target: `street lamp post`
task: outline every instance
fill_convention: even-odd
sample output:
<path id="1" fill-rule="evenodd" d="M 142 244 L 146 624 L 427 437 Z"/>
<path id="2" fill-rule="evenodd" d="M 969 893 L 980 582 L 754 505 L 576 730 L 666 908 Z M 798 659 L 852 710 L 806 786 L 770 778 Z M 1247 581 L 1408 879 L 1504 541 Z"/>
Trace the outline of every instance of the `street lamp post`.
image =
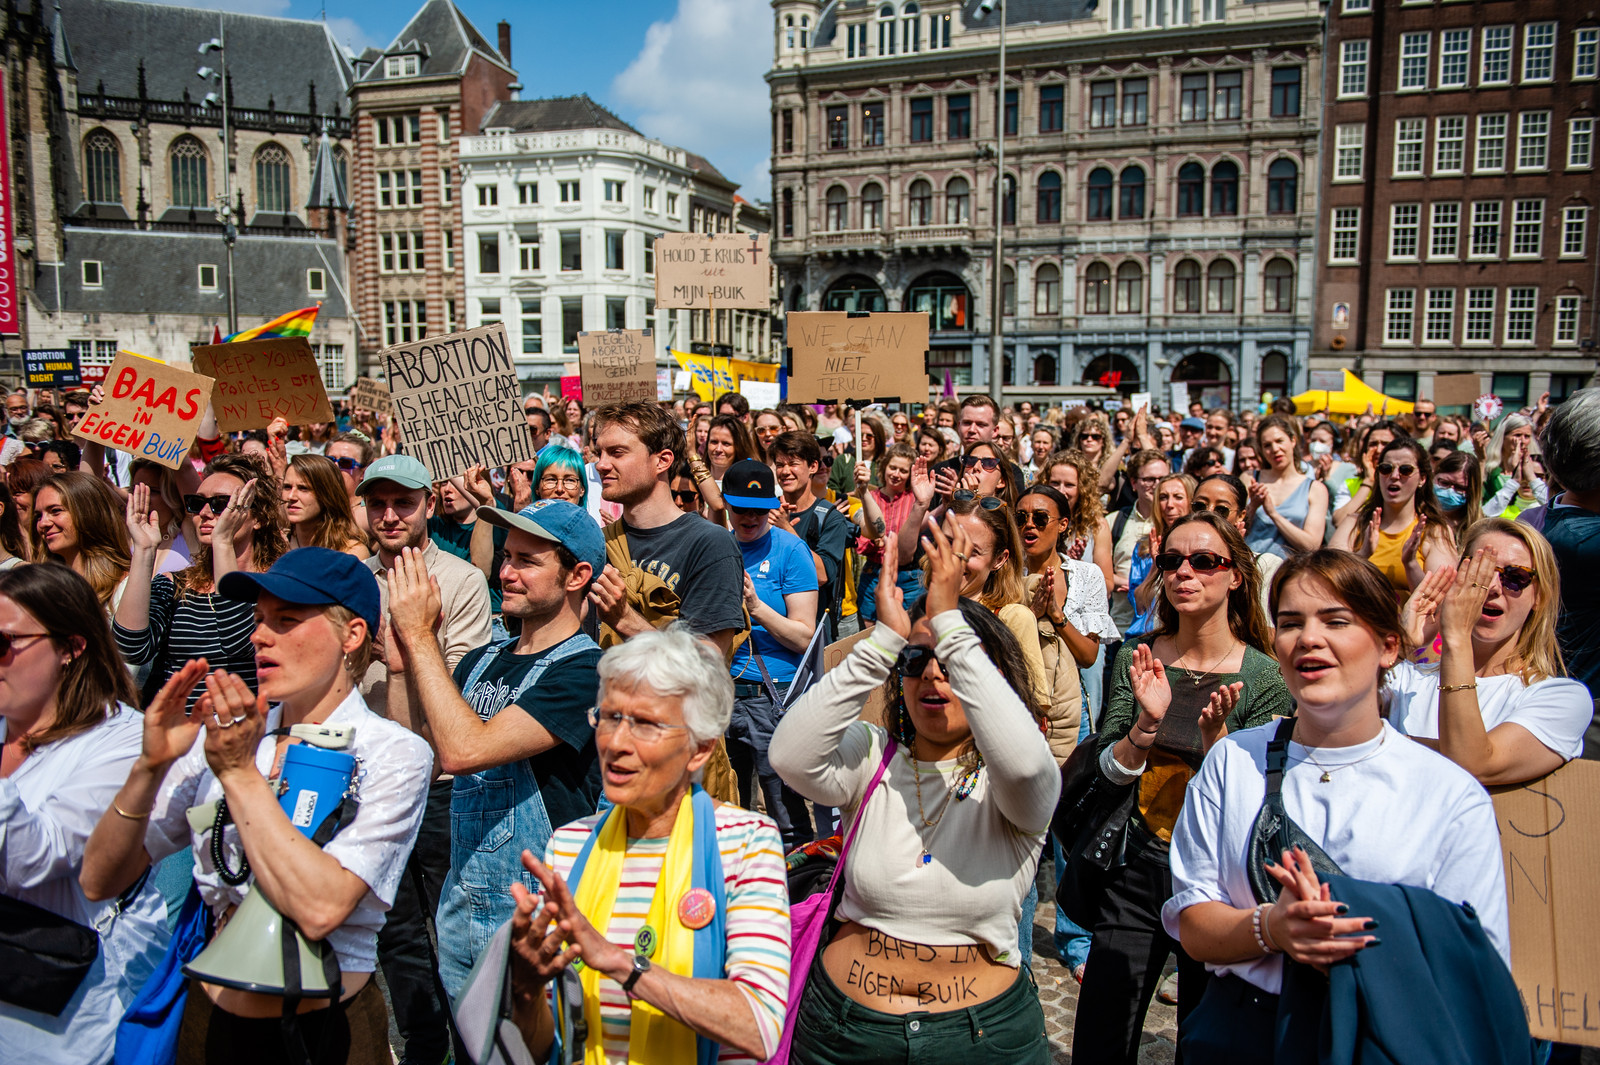
<path id="1" fill-rule="evenodd" d="M 225 23 L 219 15 L 219 36 L 199 45 L 198 52 L 203 55 L 215 50 L 218 54 L 219 69 L 203 66 L 196 71 L 198 77 L 216 83 L 221 91 L 208 93 L 202 102 L 209 104 L 219 104 L 222 110 L 222 138 L 223 146 L 222 191 L 215 214 L 223 224 L 226 262 L 229 335 L 239 332 L 234 277 L 234 247 L 238 234 L 231 185 L 232 160 L 230 87 L 227 76 L 225 34 Z"/>
<path id="2" fill-rule="evenodd" d="M 1004 369 L 1003 346 L 1003 239 L 1005 182 L 1004 151 L 1006 96 L 1006 24 L 1004 0 L 984 0 L 977 11 L 985 16 L 994 11 L 999 11 L 998 81 L 996 91 L 996 171 L 994 225 L 993 289 L 990 319 L 989 373 L 989 391 L 997 406 L 1002 404 Z"/>

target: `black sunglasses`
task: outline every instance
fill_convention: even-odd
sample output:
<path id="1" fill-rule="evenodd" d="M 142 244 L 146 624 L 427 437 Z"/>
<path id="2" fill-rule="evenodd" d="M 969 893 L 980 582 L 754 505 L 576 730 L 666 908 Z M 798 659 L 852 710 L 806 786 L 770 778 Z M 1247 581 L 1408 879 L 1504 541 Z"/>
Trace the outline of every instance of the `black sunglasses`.
<path id="1" fill-rule="evenodd" d="M 997 497 L 985 497 L 978 503 L 982 509 L 991 511 L 999 509 L 1005 505 L 1003 500 Z M 964 502 L 973 500 L 977 498 L 974 492 L 967 490 L 957 490 L 952 495 L 953 500 Z"/>
<path id="2" fill-rule="evenodd" d="M 50 637 L 50 633 L 9 633 L 0 631 L 0 658 L 4 658 L 10 654 L 17 641 Z M 917 675 L 920 675 L 920 668 Z"/>
<path id="3" fill-rule="evenodd" d="M 1395 464 L 1386 462 L 1380 464 L 1377 468 L 1379 474 L 1387 476 L 1397 472 L 1403 477 L 1408 477 L 1416 473 L 1418 468 L 1411 464 Z"/>
<path id="4" fill-rule="evenodd" d="M 993 457 L 965 456 L 962 460 L 963 469 L 971 469 L 980 465 L 986 472 L 993 472 L 999 468 L 1000 459 Z"/>
<path id="5" fill-rule="evenodd" d="M 358 459 L 347 457 L 339 457 L 330 459 L 339 469 L 345 472 L 355 472 L 364 468 L 364 464 Z"/>
<path id="6" fill-rule="evenodd" d="M 1203 551 L 1186 555 L 1176 551 L 1164 551 L 1154 558 L 1155 565 L 1164 572 L 1176 572 L 1186 560 L 1196 573 L 1211 573 L 1221 569 L 1233 569 L 1234 563 L 1232 559 L 1213 552 Z"/>
<path id="7" fill-rule="evenodd" d="M 195 494 L 184 494 L 183 501 L 186 512 L 192 515 L 199 515 L 209 506 L 213 515 L 220 515 L 230 502 L 230 495 L 222 495 L 206 496 Z"/>
<path id="8" fill-rule="evenodd" d="M 1232 511 L 1230 505 L 1224 502 L 1218 502 L 1209 505 L 1203 501 L 1197 500 L 1191 504 L 1191 511 L 1196 514 L 1209 510 L 1224 519 L 1228 519 Z"/>
<path id="9" fill-rule="evenodd" d="M 1104 435 L 1099 433 L 1082 433 L 1078 436 L 1080 440 L 1105 440 Z"/>
<path id="10" fill-rule="evenodd" d="M 681 491 L 675 490 L 671 493 L 678 503 L 698 502 L 699 498 L 699 494 L 697 490 L 691 490 Z"/>
<path id="11" fill-rule="evenodd" d="M 1016 515 L 1020 527 L 1026 528 L 1030 525 L 1041 529 L 1056 520 L 1043 510 L 1017 510 Z"/>
<path id="12" fill-rule="evenodd" d="M 911 645 L 903 648 L 896 662 L 896 667 L 900 675 L 921 678 L 930 663 L 938 664 L 943 673 L 943 666 L 933 648 Z"/>

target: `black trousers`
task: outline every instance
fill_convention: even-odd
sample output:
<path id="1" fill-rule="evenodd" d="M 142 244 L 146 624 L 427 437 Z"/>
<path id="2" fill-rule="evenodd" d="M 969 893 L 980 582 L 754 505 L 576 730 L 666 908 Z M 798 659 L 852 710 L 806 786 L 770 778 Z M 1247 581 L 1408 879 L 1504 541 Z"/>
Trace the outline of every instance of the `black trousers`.
<path id="1" fill-rule="evenodd" d="M 450 863 L 450 809 L 452 781 L 447 779 L 431 784 L 419 834 L 377 943 L 377 956 L 389 994 L 393 1016 L 404 1045 L 400 1065 L 440 1065 L 450 1052 L 452 1027 L 447 998 L 437 974 L 437 956 L 430 929 Z"/>
<path id="2" fill-rule="evenodd" d="M 1130 860 L 1111 874 L 1093 925 L 1093 939 L 1077 1004 L 1071 1060 L 1099 1065 L 1136 1065 L 1143 1027 L 1151 998 L 1160 983 L 1168 953 L 1176 954 L 1179 977 L 1178 1020 L 1181 1034 L 1186 1018 L 1204 993 L 1208 976 L 1203 964 L 1193 961 L 1161 926 L 1160 908 L 1172 894 L 1171 875 L 1163 846 L 1147 846 L 1135 852 L 1133 838 L 1129 838 Z M 1130 837 L 1142 834 L 1130 827 Z M 1183 1061 L 1181 1045 L 1177 1061 Z"/>
<path id="3" fill-rule="evenodd" d="M 1272 1065 L 1275 1055 L 1275 1037 L 1279 996 L 1261 990 L 1233 975 L 1211 976 L 1201 1000 L 1183 1026 L 1180 1035 L 1180 1051 L 1188 1065 Z"/>

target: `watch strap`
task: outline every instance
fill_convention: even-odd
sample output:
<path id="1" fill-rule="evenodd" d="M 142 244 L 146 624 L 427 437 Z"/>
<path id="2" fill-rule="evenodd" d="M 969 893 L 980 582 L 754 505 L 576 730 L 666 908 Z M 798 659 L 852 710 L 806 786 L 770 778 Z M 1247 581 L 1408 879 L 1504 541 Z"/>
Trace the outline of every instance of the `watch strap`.
<path id="1" fill-rule="evenodd" d="M 634 957 L 632 971 L 622 985 L 622 990 L 631 997 L 635 986 L 640 978 L 651 966 L 648 958 L 637 953 Z"/>

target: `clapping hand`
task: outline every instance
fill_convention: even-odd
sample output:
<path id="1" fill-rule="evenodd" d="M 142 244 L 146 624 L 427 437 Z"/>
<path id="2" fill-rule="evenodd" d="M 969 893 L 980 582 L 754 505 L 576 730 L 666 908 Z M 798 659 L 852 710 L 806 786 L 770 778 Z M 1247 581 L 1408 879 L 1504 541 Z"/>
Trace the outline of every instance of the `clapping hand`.
<path id="1" fill-rule="evenodd" d="M 1379 945 L 1378 937 L 1358 934 L 1376 929 L 1378 922 L 1364 917 L 1340 917 L 1348 908 L 1333 901 L 1327 885 L 1320 883 L 1308 855 L 1298 847 L 1292 852 L 1284 850 L 1281 863 L 1267 863 L 1266 870 L 1282 887 L 1278 899 L 1263 915 L 1263 932 L 1285 955 L 1300 963 L 1312 966 L 1325 973 L 1332 964 L 1345 960 L 1367 947 Z"/>
<path id="2" fill-rule="evenodd" d="M 1443 594 L 1439 602 L 1438 617 L 1440 631 L 1446 645 L 1462 646 L 1470 642 L 1472 630 L 1481 617 L 1484 605 L 1490 595 L 1490 587 L 1497 573 L 1498 560 L 1494 548 L 1484 547 L 1460 562 L 1453 582 Z"/>
<path id="3" fill-rule="evenodd" d="M 1264 510 L 1269 518 L 1276 516 L 1275 505 L 1267 485 L 1259 481 L 1252 481 L 1248 490 L 1250 501 L 1252 508 L 1259 508 Z"/>
<path id="4" fill-rule="evenodd" d="M 1172 694 L 1164 665 L 1147 644 L 1140 644 L 1133 652 L 1129 676 L 1134 698 L 1141 711 L 1134 727 L 1147 734 L 1155 734 L 1171 704 Z"/>
<path id="5" fill-rule="evenodd" d="M 191 749 L 202 723 L 198 715 L 189 716 L 186 700 L 195 687 L 205 679 L 209 668 L 207 660 L 202 658 L 189 661 L 170 677 L 153 700 L 144 709 L 140 762 L 148 769 L 165 769 Z"/>
<path id="6" fill-rule="evenodd" d="M 194 716 L 206 725 L 204 748 L 206 760 L 213 773 L 221 780 L 239 772 L 259 773 L 255 760 L 257 748 L 264 733 L 267 708 L 266 697 L 253 694 L 240 676 L 219 669 L 206 678 L 206 692 L 196 703 Z"/>
<path id="7" fill-rule="evenodd" d="M 934 488 L 937 493 L 948 498 L 960 487 L 961 475 L 954 466 L 943 466 L 936 471 L 934 478 Z"/>
<path id="8" fill-rule="evenodd" d="M 1447 567 L 1440 567 L 1426 574 L 1408 598 L 1402 610 L 1402 625 L 1411 644 L 1415 647 L 1425 647 L 1431 640 L 1431 634 L 1439 628 L 1439 611 L 1446 593 L 1457 579 L 1457 570 Z"/>
<path id="9" fill-rule="evenodd" d="M 1068 584 L 1065 573 L 1054 568 L 1045 569 L 1038 582 L 1032 598 L 1031 609 L 1036 617 L 1057 626 L 1065 622 L 1064 605 L 1067 596 Z"/>
<path id="10" fill-rule="evenodd" d="M 1370 558 L 1379 542 L 1382 534 L 1382 514 L 1381 507 L 1374 510 L 1368 523 L 1367 534 L 1359 546 L 1358 554 L 1363 558 Z"/>
<path id="11" fill-rule="evenodd" d="M 216 517 L 212 533 L 214 542 L 220 540 L 227 543 L 232 543 L 238 534 L 251 519 L 251 510 L 256 493 L 258 480 L 253 477 L 230 495 L 229 502 L 221 514 Z"/>
<path id="12" fill-rule="evenodd" d="M 926 510 L 935 494 L 927 460 L 920 457 L 913 464 L 909 480 L 910 488 L 917 504 Z"/>
<path id="13" fill-rule="evenodd" d="M 1201 710 L 1199 724 L 1202 752 L 1208 752 L 1227 732 L 1226 719 L 1237 707 L 1242 698 L 1243 682 L 1236 682 L 1222 686 L 1212 694 L 1206 707 Z"/>
<path id="14" fill-rule="evenodd" d="M 927 613 L 930 618 L 946 611 L 958 608 L 961 589 L 968 578 L 967 564 L 972 548 L 971 540 L 963 526 L 953 521 L 951 535 L 947 537 L 937 524 L 929 522 L 921 543 L 929 563 L 927 601 Z"/>
<path id="15" fill-rule="evenodd" d="M 128 495 L 125 518 L 129 532 L 131 549 L 136 553 L 142 551 L 155 552 L 164 536 L 157 513 L 149 508 L 149 486 L 141 483 L 133 485 Z"/>
<path id="16" fill-rule="evenodd" d="M 904 606 L 903 591 L 898 585 L 899 551 L 897 542 L 886 542 L 883 549 L 877 587 L 875 591 L 877 622 L 903 638 L 908 638 L 911 630 L 910 618 Z"/>

